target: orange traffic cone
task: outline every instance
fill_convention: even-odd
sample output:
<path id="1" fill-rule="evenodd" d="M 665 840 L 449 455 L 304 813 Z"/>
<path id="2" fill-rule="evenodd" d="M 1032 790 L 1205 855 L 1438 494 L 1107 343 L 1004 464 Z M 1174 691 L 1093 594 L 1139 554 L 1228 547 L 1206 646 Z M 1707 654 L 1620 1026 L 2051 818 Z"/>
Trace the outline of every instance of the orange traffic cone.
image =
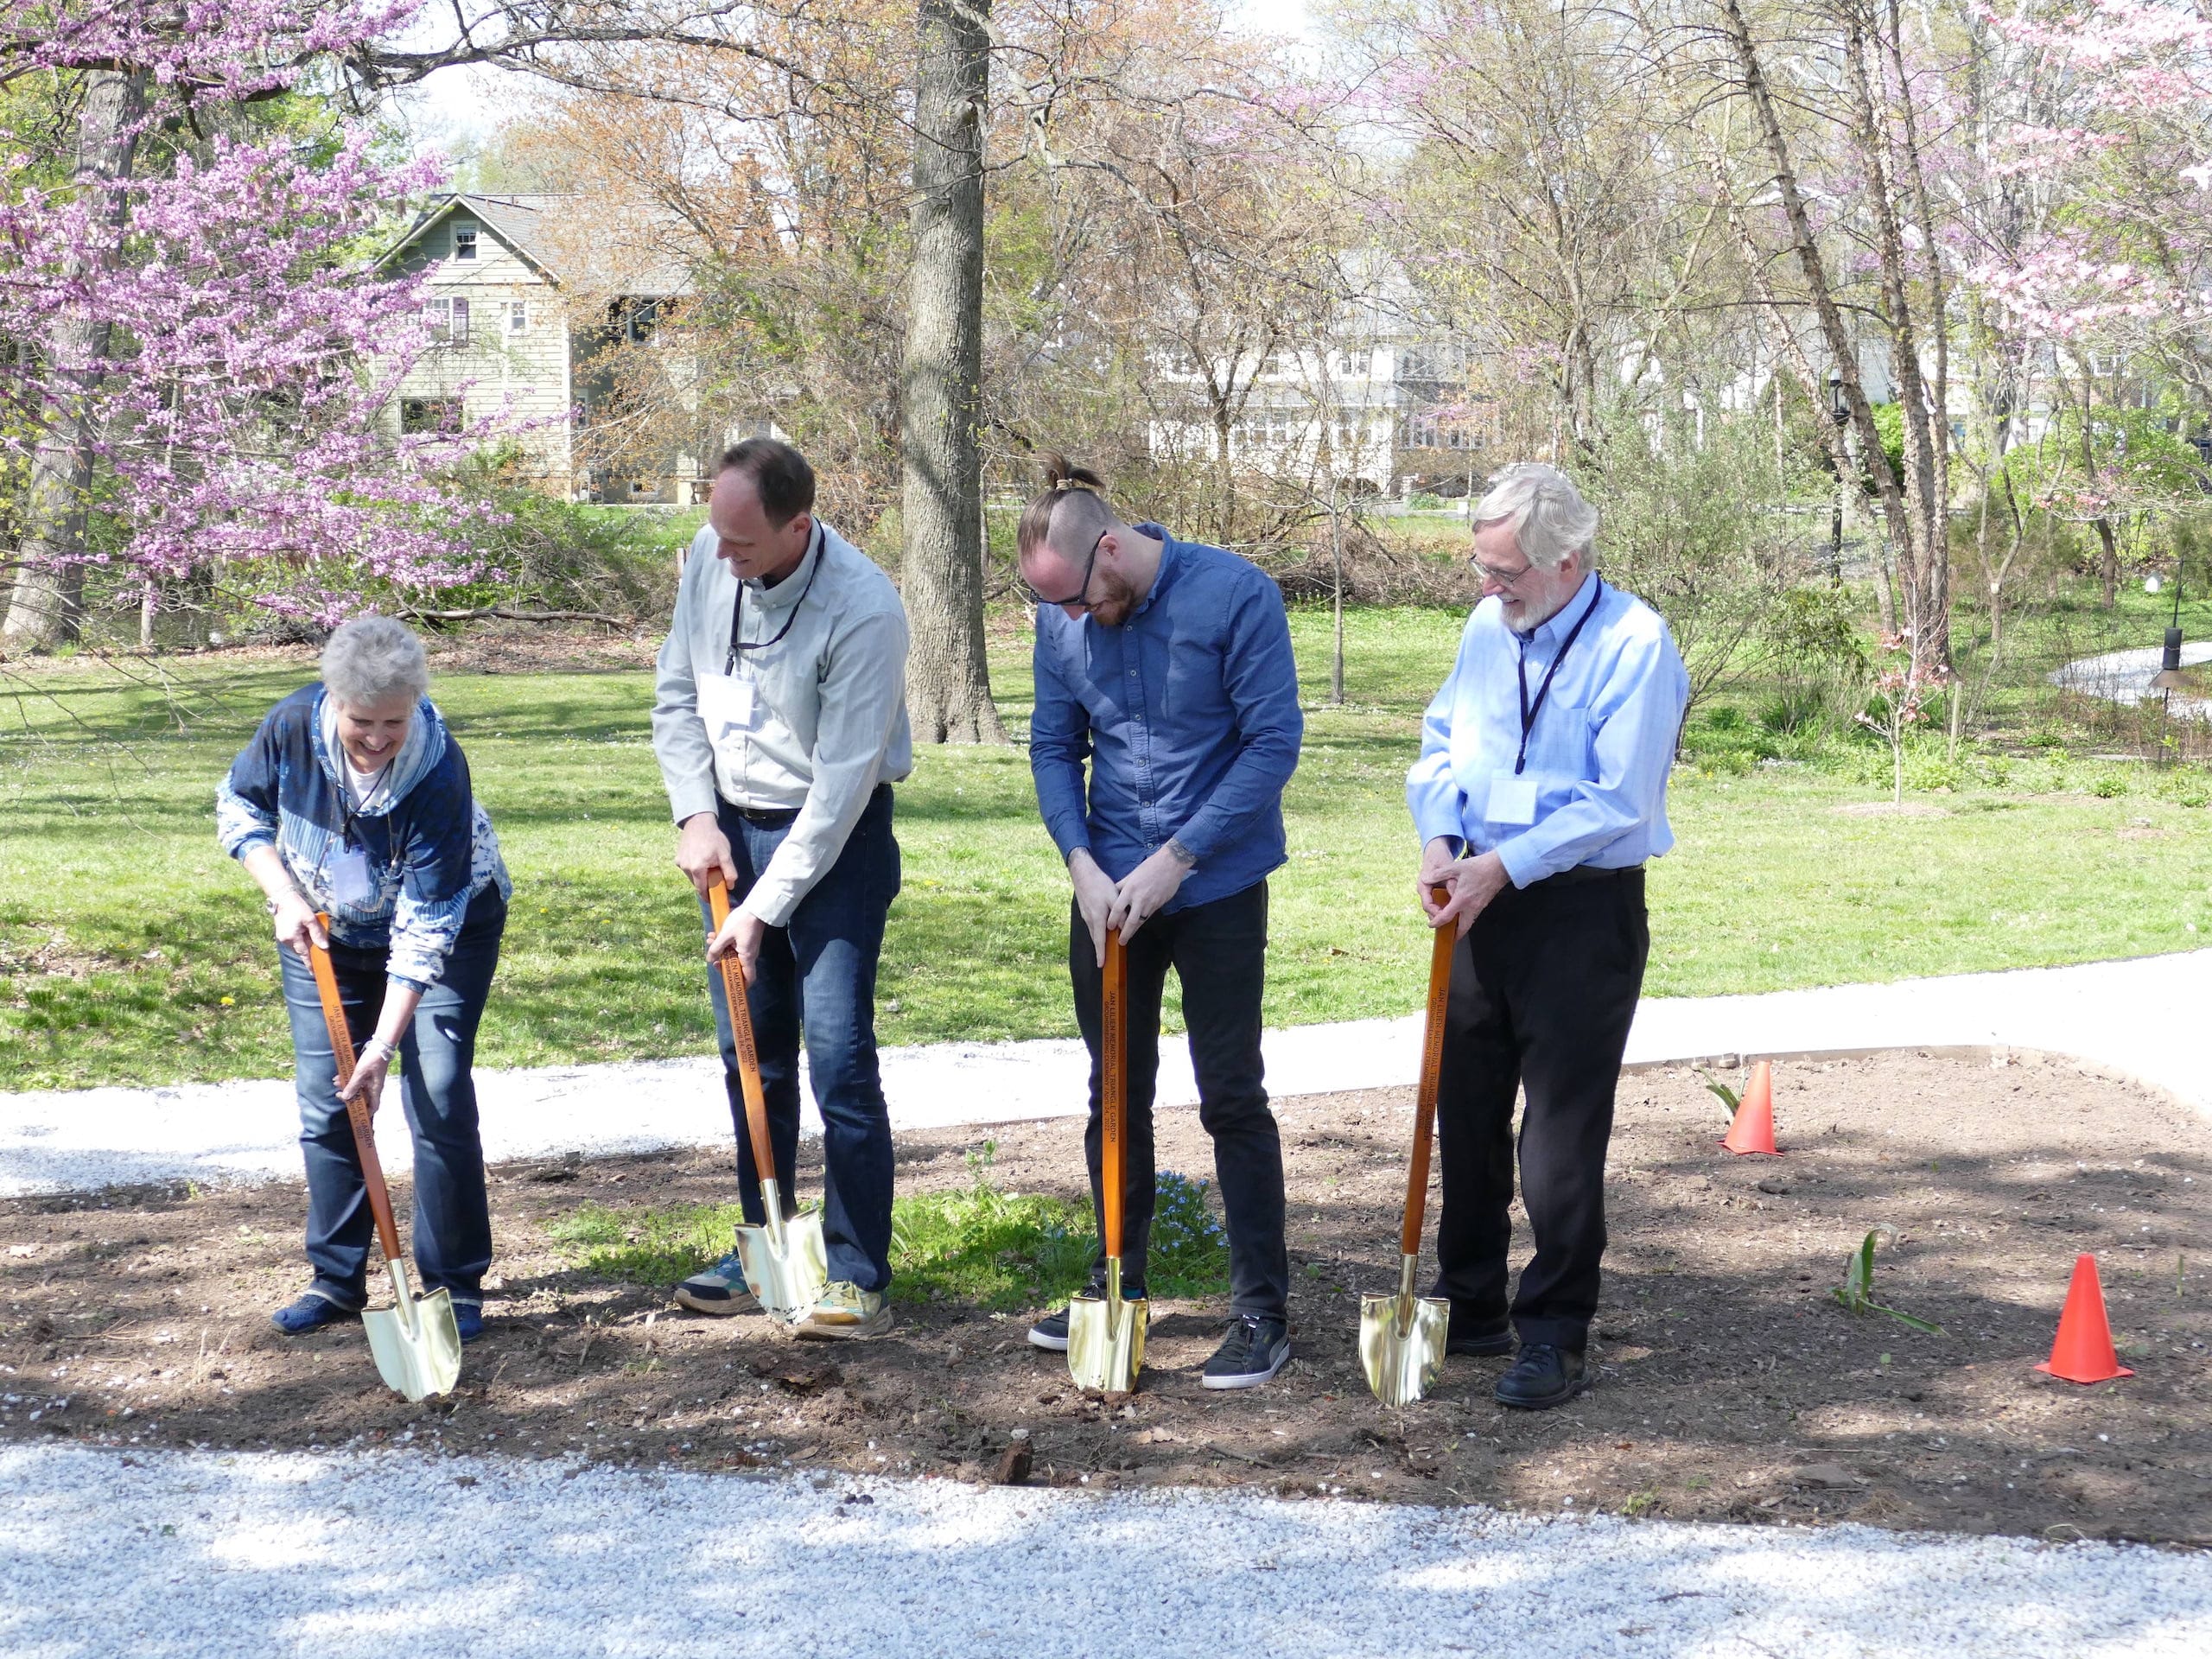
<path id="1" fill-rule="evenodd" d="M 1736 1154 L 1780 1155 L 1774 1140 L 1770 1063 L 1763 1060 L 1756 1063 L 1731 1127 L 1721 1145 Z"/>
<path id="2" fill-rule="evenodd" d="M 2063 1380 L 2086 1384 L 2134 1376 L 2131 1370 L 2120 1366 L 2109 1328 L 2101 1282 L 2094 1255 L 2084 1252 L 2077 1257 L 2050 1361 L 2035 1367 Z"/>

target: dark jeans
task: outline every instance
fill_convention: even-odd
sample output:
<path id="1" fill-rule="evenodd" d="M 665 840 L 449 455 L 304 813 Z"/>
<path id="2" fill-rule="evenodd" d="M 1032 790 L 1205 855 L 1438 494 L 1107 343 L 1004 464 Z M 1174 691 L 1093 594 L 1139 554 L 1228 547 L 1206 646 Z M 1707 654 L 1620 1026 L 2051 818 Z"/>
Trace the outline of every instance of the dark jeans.
<path id="1" fill-rule="evenodd" d="M 1463 1320 L 1488 1322 L 1504 1318 L 1515 1166 L 1513 1118 L 1516 1088 L 1527 1096 L 1518 1145 L 1522 1195 L 1535 1243 L 1510 1310 L 1521 1339 L 1581 1352 L 1598 1301 L 1605 1235 L 1603 1181 L 1620 1067 L 1649 948 L 1642 872 L 1605 880 L 1541 882 L 1500 893 L 1461 940 L 1453 961 L 1440 1084 L 1438 1134 L 1441 1184 L 1437 1288 Z"/>
<path id="2" fill-rule="evenodd" d="M 880 1084 L 874 1023 L 876 976 L 888 909 L 900 888 L 900 856 L 893 826 L 893 790 L 880 785 L 834 863 L 799 903 L 785 927 L 767 929 L 747 995 L 780 1188 L 787 1214 L 796 1208 L 792 1175 L 799 1136 L 798 1056 L 803 1031 L 816 1102 L 824 1124 L 823 1230 L 829 1279 L 877 1292 L 888 1286 L 894 1152 Z M 708 974 L 737 1143 L 737 1165 L 743 1213 L 753 1225 L 765 1221 L 721 972 L 710 965 Z M 733 902 L 742 899 L 790 830 L 789 813 L 753 822 L 725 801 L 717 814 L 740 874 Z"/>
<path id="3" fill-rule="evenodd" d="M 1283 1167 L 1279 1130 L 1264 1088 L 1261 1038 L 1268 893 L 1265 880 L 1235 894 L 1148 919 L 1127 948 L 1128 1053 L 1127 1058 L 1123 1265 L 1125 1286 L 1144 1287 L 1156 1194 L 1153 1109 L 1158 1071 L 1160 1015 L 1166 975 L 1172 965 L 1181 984 L 1187 1036 L 1200 1097 L 1200 1122 L 1214 1141 L 1216 1180 L 1225 1213 L 1230 1255 L 1231 1313 L 1285 1318 L 1288 1285 Z M 1070 964 L 1078 1024 L 1091 1058 L 1085 1152 L 1101 1244 L 1093 1273 L 1103 1275 L 1103 1227 L 1101 1196 L 1102 972 L 1079 909 L 1071 906 Z"/>
<path id="4" fill-rule="evenodd" d="M 422 1290 L 448 1289 L 457 1302 L 478 1303 L 493 1250 L 473 1067 L 475 1037 L 494 974 L 506 918 L 506 904 L 494 886 L 474 898 L 441 978 L 424 993 L 400 1045 L 400 1096 L 414 1142 L 413 1251 Z M 283 988 L 291 1026 L 308 1198 L 305 1250 L 315 1274 L 311 1289 L 342 1307 L 359 1310 L 366 1301 L 366 1269 L 373 1220 L 347 1112 L 336 1098 L 336 1063 L 312 972 L 292 951 L 279 946 Z M 333 940 L 330 955 L 348 1030 L 357 1048 L 375 1031 L 386 990 L 386 951 L 356 950 Z"/>

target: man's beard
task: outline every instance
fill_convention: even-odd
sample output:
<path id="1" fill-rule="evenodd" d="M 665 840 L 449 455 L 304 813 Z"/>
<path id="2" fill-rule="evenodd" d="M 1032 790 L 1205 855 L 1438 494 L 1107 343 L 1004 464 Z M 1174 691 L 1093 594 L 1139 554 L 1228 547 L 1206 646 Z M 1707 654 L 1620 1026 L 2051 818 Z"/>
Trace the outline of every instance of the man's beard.
<path id="1" fill-rule="evenodd" d="M 1094 584 L 1104 596 L 1088 607 L 1091 617 L 1103 626 L 1116 626 L 1124 624 L 1141 602 L 1144 596 L 1124 577 L 1114 571 L 1100 569 L 1094 576 Z"/>

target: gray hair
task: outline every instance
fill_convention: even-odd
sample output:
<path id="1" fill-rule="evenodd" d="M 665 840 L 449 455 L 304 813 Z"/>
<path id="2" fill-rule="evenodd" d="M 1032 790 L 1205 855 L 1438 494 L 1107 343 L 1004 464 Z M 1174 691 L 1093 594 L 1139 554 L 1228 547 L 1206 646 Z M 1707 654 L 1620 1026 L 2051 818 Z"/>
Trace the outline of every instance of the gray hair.
<path id="1" fill-rule="evenodd" d="M 1517 550 L 1532 564 L 1555 570 L 1570 554 L 1584 554 L 1586 569 L 1597 564 L 1594 543 L 1600 516 L 1565 474 L 1546 463 L 1520 463 L 1502 471 L 1473 512 L 1471 528 L 1510 521 Z"/>
<path id="2" fill-rule="evenodd" d="M 412 703 L 427 694 L 430 676 L 423 646 L 411 631 L 395 619 L 373 615 L 353 618 L 340 625 L 329 638 L 321 658 L 321 678 L 331 693 L 342 703 L 355 708 L 375 707 L 404 696 Z"/>

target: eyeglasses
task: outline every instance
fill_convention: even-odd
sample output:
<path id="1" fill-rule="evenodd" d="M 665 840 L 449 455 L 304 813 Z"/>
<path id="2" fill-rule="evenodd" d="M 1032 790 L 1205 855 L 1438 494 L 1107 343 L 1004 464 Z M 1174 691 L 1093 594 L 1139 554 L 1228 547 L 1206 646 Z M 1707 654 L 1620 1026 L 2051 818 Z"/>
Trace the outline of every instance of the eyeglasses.
<path id="1" fill-rule="evenodd" d="M 1508 572 L 1486 563 L 1478 556 L 1470 556 L 1468 563 L 1485 582 L 1494 582 L 1502 587 L 1510 588 L 1529 574 L 1533 568 L 1532 564 L 1525 563 L 1516 570 Z"/>
<path id="2" fill-rule="evenodd" d="M 1071 606 L 1091 608 L 1087 595 L 1098 552 L 1107 531 L 1103 531 L 1093 543 L 1084 566 L 1082 578 L 1075 595 L 1057 599 L 1046 596 L 1025 581 L 1024 588 L 1028 599 L 1035 604 L 1058 607 Z"/>

